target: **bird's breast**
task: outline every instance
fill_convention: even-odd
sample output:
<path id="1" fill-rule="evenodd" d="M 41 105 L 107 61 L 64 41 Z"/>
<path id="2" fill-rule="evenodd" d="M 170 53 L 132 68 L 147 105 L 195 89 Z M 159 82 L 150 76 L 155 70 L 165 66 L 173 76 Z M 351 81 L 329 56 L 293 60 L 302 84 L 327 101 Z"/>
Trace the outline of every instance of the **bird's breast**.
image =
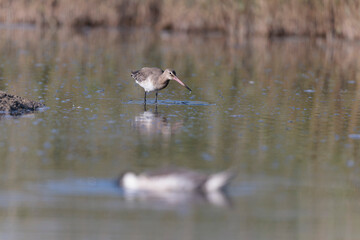
<path id="1" fill-rule="evenodd" d="M 142 87 L 146 92 L 150 92 L 156 90 L 156 87 L 154 83 L 148 78 L 149 79 L 147 79 L 144 81 L 138 82 L 140 81 L 136 81 L 136 83 Z"/>
<path id="2" fill-rule="evenodd" d="M 160 90 L 166 88 L 169 83 L 169 80 L 166 81 L 162 83 L 159 83 L 157 91 L 158 90 Z"/>
<path id="3" fill-rule="evenodd" d="M 168 80 L 164 82 L 156 81 L 154 81 L 150 78 L 145 79 L 147 80 L 141 81 L 136 81 L 136 83 L 140 85 L 146 92 L 156 91 L 157 90 L 161 90 L 168 86 L 169 81 L 170 80 Z"/>

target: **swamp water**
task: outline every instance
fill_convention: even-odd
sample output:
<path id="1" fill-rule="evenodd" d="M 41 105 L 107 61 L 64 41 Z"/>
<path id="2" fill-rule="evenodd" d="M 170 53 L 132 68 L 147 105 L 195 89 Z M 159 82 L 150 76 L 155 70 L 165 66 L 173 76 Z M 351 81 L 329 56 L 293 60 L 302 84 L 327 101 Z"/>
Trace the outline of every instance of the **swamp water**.
<path id="1" fill-rule="evenodd" d="M 277 239 L 354 239 L 360 236 L 360 88 L 360 44 L 339 42 L 325 43 L 295 39 L 264 41 L 257 39 L 231 48 L 221 37 L 205 37 L 161 34 L 155 38 L 144 32 L 136 33 L 97 30 L 79 34 L 62 32 L 50 33 L 26 29 L 0 29 L 0 90 L 44 102 L 49 110 L 19 117 L 0 116 L 0 240 L 25 239 Z M 115 185 L 115 178 L 124 170 L 131 169 L 137 171 L 162 166 L 168 164 L 210 172 L 237 166 L 239 174 L 229 189 L 228 196 L 164 196 L 128 195 Z M 160 92 L 158 108 L 153 104 L 154 94 L 148 94 L 149 103 L 145 111 L 142 104 L 143 90 L 135 84 L 129 73 L 142 66 L 158 66 L 175 68 L 179 78 L 192 88 L 192 94 L 174 82 Z"/>

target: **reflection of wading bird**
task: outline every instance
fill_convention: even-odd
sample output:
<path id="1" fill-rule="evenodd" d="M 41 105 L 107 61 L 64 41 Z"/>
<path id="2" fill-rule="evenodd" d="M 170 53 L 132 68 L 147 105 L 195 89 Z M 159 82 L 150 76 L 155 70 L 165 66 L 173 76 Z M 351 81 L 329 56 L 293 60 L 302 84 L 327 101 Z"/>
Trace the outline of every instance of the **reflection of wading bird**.
<path id="1" fill-rule="evenodd" d="M 168 121 L 168 119 L 160 114 L 156 111 L 154 112 L 148 111 L 144 111 L 144 112 L 135 117 L 133 123 L 132 121 L 132 126 L 142 134 L 145 135 L 151 136 L 156 135 L 160 135 L 166 139 L 168 139 L 171 135 L 176 133 L 180 130 L 183 125 L 183 121 L 182 120 L 174 122 L 175 121 Z"/>
<path id="2" fill-rule="evenodd" d="M 120 186 L 124 187 L 124 189 L 139 191 L 168 192 L 195 192 L 209 193 L 224 190 L 230 182 L 235 176 L 235 172 L 229 170 L 209 175 L 195 171 L 182 168 L 173 167 L 169 168 L 162 168 L 152 171 L 141 173 L 137 175 L 132 172 L 126 172 L 121 175 L 118 182 Z"/>
<path id="3" fill-rule="evenodd" d="M 144 67 L 137 71 L 133 71 L 131 75 L 135 80 L 137 84 L 139 84 L 145 90 L 144 103 L 145 105 L 146 103 L 146 93 L 149 92 L 156 91 L 156 94 L 155 103 L 157 103 L 157 99 L 158 91 L 163 89 L 166 88 L 170 80 L 174 80 L 186 88 L 191 92 L 191 89 L 179 79 L 178 79 L 174 70 L 166 69 L 165 71 L 161 70 L 163 69 L 155 68 Z"/>

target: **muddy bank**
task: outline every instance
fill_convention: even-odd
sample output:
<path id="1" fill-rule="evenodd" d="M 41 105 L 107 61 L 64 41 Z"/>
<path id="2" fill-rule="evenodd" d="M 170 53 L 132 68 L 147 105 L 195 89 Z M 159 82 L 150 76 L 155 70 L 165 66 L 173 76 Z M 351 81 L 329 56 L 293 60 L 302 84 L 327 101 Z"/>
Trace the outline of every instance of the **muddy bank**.
<path id="1" fill-rule="evenodd" d="M 84 27 L 149 27 L 159 30 L 167 30 L 191 32 L 204 32 L 213 31 L 220 32 L 228 36 L 230 40 L 236 41 L 248 36 L 310 36 L 328 38 L 360 39 L 360 4 L 356 1 L 318 0 L 310 0 L 306 1 L 290 0 L 286 1 L 280 0 L 224 0 L 220 1 L 210 0 L 183 1 L 173 0 L 79 0 L 75 1 L 69 0 L 51 0 L 47 1 L 21 0 L 14 1 L 0 0 L 0 22 L 12 24 L 17 23 L 29 23 L 44 27 L 69 27 L 73 28 Z"/>
<path id="2" fill-rule="evenodd" d="M 32 112 L 44 106 L 43 104 L 35 101 L 24 98 L 1 91 L 0 92 L 0 114 L 8 114 L 17 115 Z"/>

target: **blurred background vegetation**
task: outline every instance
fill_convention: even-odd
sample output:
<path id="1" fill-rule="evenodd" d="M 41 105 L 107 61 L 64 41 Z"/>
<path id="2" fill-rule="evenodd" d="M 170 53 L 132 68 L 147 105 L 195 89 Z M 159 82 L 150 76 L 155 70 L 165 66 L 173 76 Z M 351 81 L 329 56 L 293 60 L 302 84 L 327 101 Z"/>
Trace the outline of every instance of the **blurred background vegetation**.
<path id="1" fill-rule="evenodd" d="M 10 24 L 17 24 L 21 23 L 32 24 L 41 27 L 57 28 L 62 27 L 78 28 L 85 27 L 149 27 L 153 29 L 189 32 L 217 32 L 228 36 L 229 40 L 238 41 L 248 36 L 261 36 L 265 37 L 278 36 L 304 36 L 328 38 L 360 39 L 360 2 L 356 0 L 230 0 L 185 0 L 181 1 L 175 0 L 79 0 L 75 1 L 69 0 L 0 0 L 0 22 Z"/>

